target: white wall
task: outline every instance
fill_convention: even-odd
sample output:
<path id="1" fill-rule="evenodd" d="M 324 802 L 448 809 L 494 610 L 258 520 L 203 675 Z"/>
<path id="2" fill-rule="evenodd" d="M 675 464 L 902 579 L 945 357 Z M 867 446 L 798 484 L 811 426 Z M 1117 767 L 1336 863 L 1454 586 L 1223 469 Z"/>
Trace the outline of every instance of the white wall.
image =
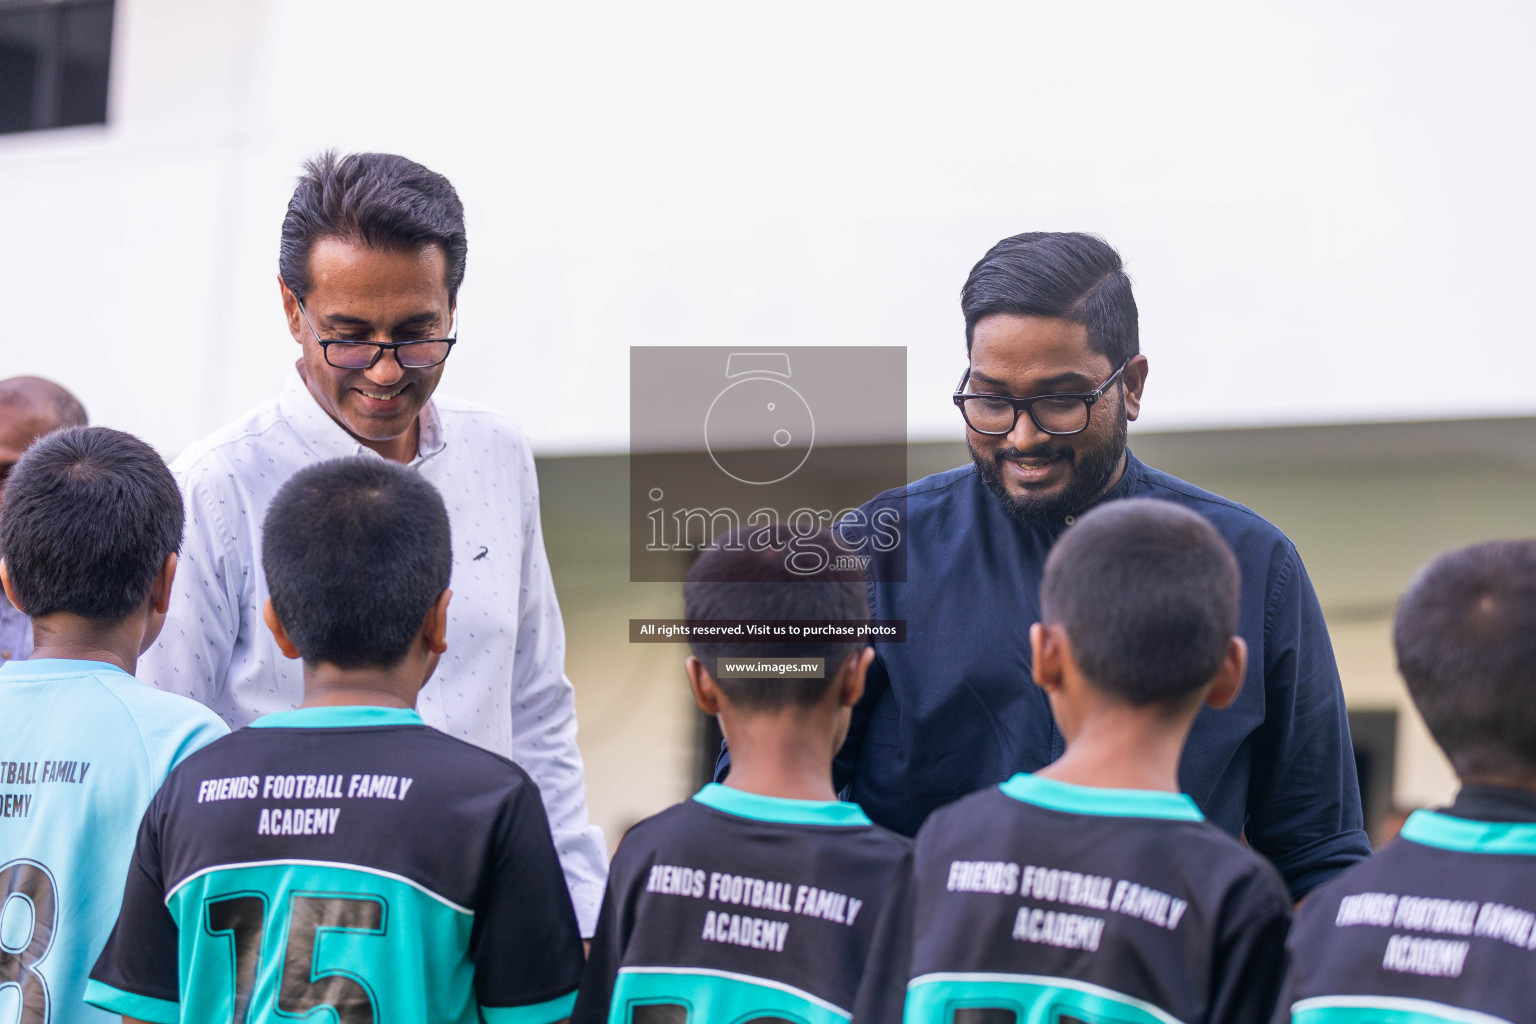
<path id="1" fill-rule="evenodd" d="M 269 394 L 294 351 L 279 319 L 274 280 L 278 225 L 301 158 L 325 146 L 399 150 L 451 176 L 469 206 L 471 254 L 461 337 L 445 386 L 512 412 L 545 452 L 623 450 L 627 424 L 626 347 L 636 344 L 909 344 L 913 439 L 956 436 L 947 394 L 963 363 L 956 295 L 967 268 L 998 236 L 1035 227 L 1098 230 L 1122 250 L 1136 279 L 1152 373 L 1145 424 L 1159 428 L 1536 412 L 1523 296 L 1536 270 L 1527 187 L 1536 165 L 1527 117 L 1536 71 L 1525 50 L 1536 15 L 1516 3 L 1079 3 L 482 4 L 473 0 L 120 0 L 110 126 L 0 138 L 0 291 L 14 315 L 3 344 L 4 372 L 42 372 L 77 388 L 98 420 L 137 430 L 170 452 Z M 580 407 L 552 388 L 600 394 Z"/>

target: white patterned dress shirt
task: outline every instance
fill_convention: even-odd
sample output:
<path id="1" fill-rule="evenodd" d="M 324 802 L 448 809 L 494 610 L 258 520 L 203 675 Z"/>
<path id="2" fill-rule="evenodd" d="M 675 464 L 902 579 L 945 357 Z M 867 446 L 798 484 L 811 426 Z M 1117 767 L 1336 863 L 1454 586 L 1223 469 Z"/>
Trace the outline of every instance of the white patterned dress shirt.
<path id="1" fill-rule="evenodd" d="M 602 831 L 589 822 L 572 687 L 564 673 L 564 632 L 543 543 L 533 456 L 524 434 L 500 414 L 470 403 L 435 396 L 423 410 L 417 458 L 410 465 L 441 492 L 450 516 L 453 556 L 447 651 L 419 696 L 418 709 L 427 724 L 517 762 L 539 786 L 583 935 L 591 936 L 607 873 Z M 193 697 L 237 729 L 265 714 L 294 708 L 304 699 L 301 662 L 283 657 L 261 616 L 268 594 L 261 566 L 261 526 L 267 507 L 281 485 L 298 470 L 326 459 L 371 454 L 323 411 L 294 369 L 277 397 L 189 448 L 172 465 L 186 501 L 187 521 L 167 622 L 155 646 L 140 659 L 137 676 L 162 689 Z"/>

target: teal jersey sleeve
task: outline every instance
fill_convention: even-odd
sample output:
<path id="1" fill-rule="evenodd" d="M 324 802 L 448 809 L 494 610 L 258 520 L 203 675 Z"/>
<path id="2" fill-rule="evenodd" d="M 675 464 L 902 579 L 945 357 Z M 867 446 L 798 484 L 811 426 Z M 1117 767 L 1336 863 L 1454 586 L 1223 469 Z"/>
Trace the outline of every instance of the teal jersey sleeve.
<path id="1" fill-rule="evenodd" d="M 875 931 L 876 937 L 870 949 L 854 1006 L 853 1017 L 862 1024 L 901 1024 L 910 970 L 915 910 L 912 871 L 912 857 L 910 851 L 898 869 Z"/>
<path id="2" fill-rule="evenodd" d="M 610 866 L 610 879 L 606 887 L 579 992 L 571 1013 L 571 1024 L 607 1024 L 626 938 L 619 917 L 619 902 L 623 900 L 623 894 L 615 890 L 614 877 L 625 877 L 621 874 L 624 851 L 622 847 Z"/>
<path id="3" fill-rule="evenodd" d="M 142 683 L 129 680 L 111 680 L 111 689 L 133 721 L 143 746 L 149 772 L 157 789 L 171 771 L 188 756 L 230 732 L 227 725 L 212 711 L 190 699 L 154 690 Z"/>
<path id="4" fill-rule="evenodd" d="M 475 967 L 475 995 L 487 1024 L 552 1024 L 569 1016 L 575 1001 L 578 973 L 570 969 L 581 957 L 580 939 L 574 924 L 574 909 L 559 897 L 566 889 L 539 792 L 530 787 L 517 789 L 502 810 L 494 830 L 485 899 L 478 914 L 470 948 Z M 532 907 L 549 907 L 551 912 L 534 915 L 526 912 Z"/>
<path id="5" fill-rule="evenodd" d="M 92 973 L 84 997 L 87 1002 L 102 1010 L 159 1024 L 176 1024 L 180 1019 L 179 978 L 177 956 L 179 929 L 165 902 L 159 852 L 163 812 L 158 795 L 144 815 L 127 874 L 118 920 Z"/>
<path id="6" fill-rule="evenodd" d="M 6 664 L 0 671 L 0 842 L 0 905 L 5 907 L 5 950 L 0 957 L 0 1006 L 14 991 L 21 1004 L 21 1020 L 68 1024 L 92 1024 L 113 1019 L 83 1003 L 88 973 L 110 932 L 140 820 L 153 795 L 176 763 L 228 730 L 211 712 L 191 700 L 155 691 L 113 665 L 89 661 L 36 659 Z"/>

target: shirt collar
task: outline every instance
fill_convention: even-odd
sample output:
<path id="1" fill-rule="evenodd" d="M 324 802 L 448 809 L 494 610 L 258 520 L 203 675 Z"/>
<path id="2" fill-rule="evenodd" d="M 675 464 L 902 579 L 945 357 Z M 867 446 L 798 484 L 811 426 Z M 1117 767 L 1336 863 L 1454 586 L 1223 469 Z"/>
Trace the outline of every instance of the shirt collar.
<path id="1" fill-rule="evenodd" d="M 1441 812 L 1459 818 L 1498 822 L 1527 823 L 1536 824 L 1536 793 L 1527 790 L 1493 785 L 1469 784 L 1462 787 L 1450 808 Z"/>
<path id="2" fill-rule="evenodd" d="M 1400 838 L 1422 845 L 1468 853 L 1505 854 L 1536 856 L 1536 824 L 1525 822 L 1485 821 L 1456 817 L 1446 813 L 1419 809 L 1411 814 L 1401 829 Z"/>
<path id="3" fill-rule="evenodd" d="M 252 728 L 326 728 L 422 725 L 423 721 L 416 709 L 363 705 L 343 705 L 302 708 L 268 714 L 251 723 Z"/>
<path id="4" fill-rule="evenodd" d="M 13 680 L 37 679 L 107 672 L 134 678 L 119 666 L 104 661 L 49 658 L 38 658 L 25 660 L 9 660 L 0 666 L 0 677 Z"/>
<path id="5" fill-rule="evenodd" d="M 326 413 L 305 384 L 295 365 L 288 373 L 278 397 L 279 413 L 311 450 L 322 458 L 336 458 L 375 454 L 359 442 Z M 434 401 L 429 399 L 420 416 L 420 433 L 417 455 L 410 465 L 415 466 L 441 452 L 446 445 L 441 418 Z"/>
<path id="6" fill-rule="evenodd" d="M 1125 452 L 1125 464 L 1120 479 L 1108 490 L 1088 509 L 1074 517 L 1069 516 L 1063 525 L 1070 526 L 1079 517 L 1094 508 L 1112 501 L 1133 497 L 1145 491 L 1144 466 L 1127 448 Z"/>
<path id="7" fill-rule="evenodd" d="M 762 821 L 782 823 L 839 826 L 867 826 L 872 823 L 857 804 L 837 801 L 813 801 L 766 796 L 715 783 L 708 783 L 693 797 L 695 801 L 730 814 Z"/>
<path id="8" fill-rule="evenodd" d="M 1187 821 L 1202 821 L 1203 815 L 1191 798 L 1184 794 L 1147 790 L 1103 788 L 1078 785 L 1027 773 L 1019 773 L 1000 785 L 1003 794 L 1022 802 L 1069 813 L 1104 816 L 1148 818 L 1162 818 Z"/>
<path id="9" fill-rule="evenodd" d="M 1135 496 L 1147 490 L 1145 478 L 1145 465 L 1131 453 L 1128 446 L 1125 452 L 1125 465 L 1120 479 L 1093 504 L 1090 509 L 1111 501 Z M 1057 537 L 1089 510 L 1051 520 L 1039 520 L 1032 524 L 1036 529 L 1044 530 L 1049 536 Z M 994 506 L 998 513 L 1006 517 L 1002 504 L 989 494 Z"/>
<path id="10" fill-rule="evenodd" d="M 1134 496 L 1146 490 L 1144 475 L 1145 466 L 1127 447 L 1125 467 L 1120 480 L 1100 499 L 1100 503 Z"/>

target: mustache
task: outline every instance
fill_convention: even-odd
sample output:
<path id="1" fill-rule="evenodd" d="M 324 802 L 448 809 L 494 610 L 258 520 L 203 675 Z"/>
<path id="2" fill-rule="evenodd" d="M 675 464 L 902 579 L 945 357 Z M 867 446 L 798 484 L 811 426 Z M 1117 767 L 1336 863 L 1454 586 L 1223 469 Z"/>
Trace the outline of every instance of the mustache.
<path id="1" fill-rule="evenodd" d="M 1000 448 L 993 453 L 993 458 L 996 463 L 1017 459 L 1036 460 L 1047 460 L 1062 459 L 1075 464 L 1075 451 L 1068 446 L 1045 443 L 1026 450 L 1011 446 Z"/>

